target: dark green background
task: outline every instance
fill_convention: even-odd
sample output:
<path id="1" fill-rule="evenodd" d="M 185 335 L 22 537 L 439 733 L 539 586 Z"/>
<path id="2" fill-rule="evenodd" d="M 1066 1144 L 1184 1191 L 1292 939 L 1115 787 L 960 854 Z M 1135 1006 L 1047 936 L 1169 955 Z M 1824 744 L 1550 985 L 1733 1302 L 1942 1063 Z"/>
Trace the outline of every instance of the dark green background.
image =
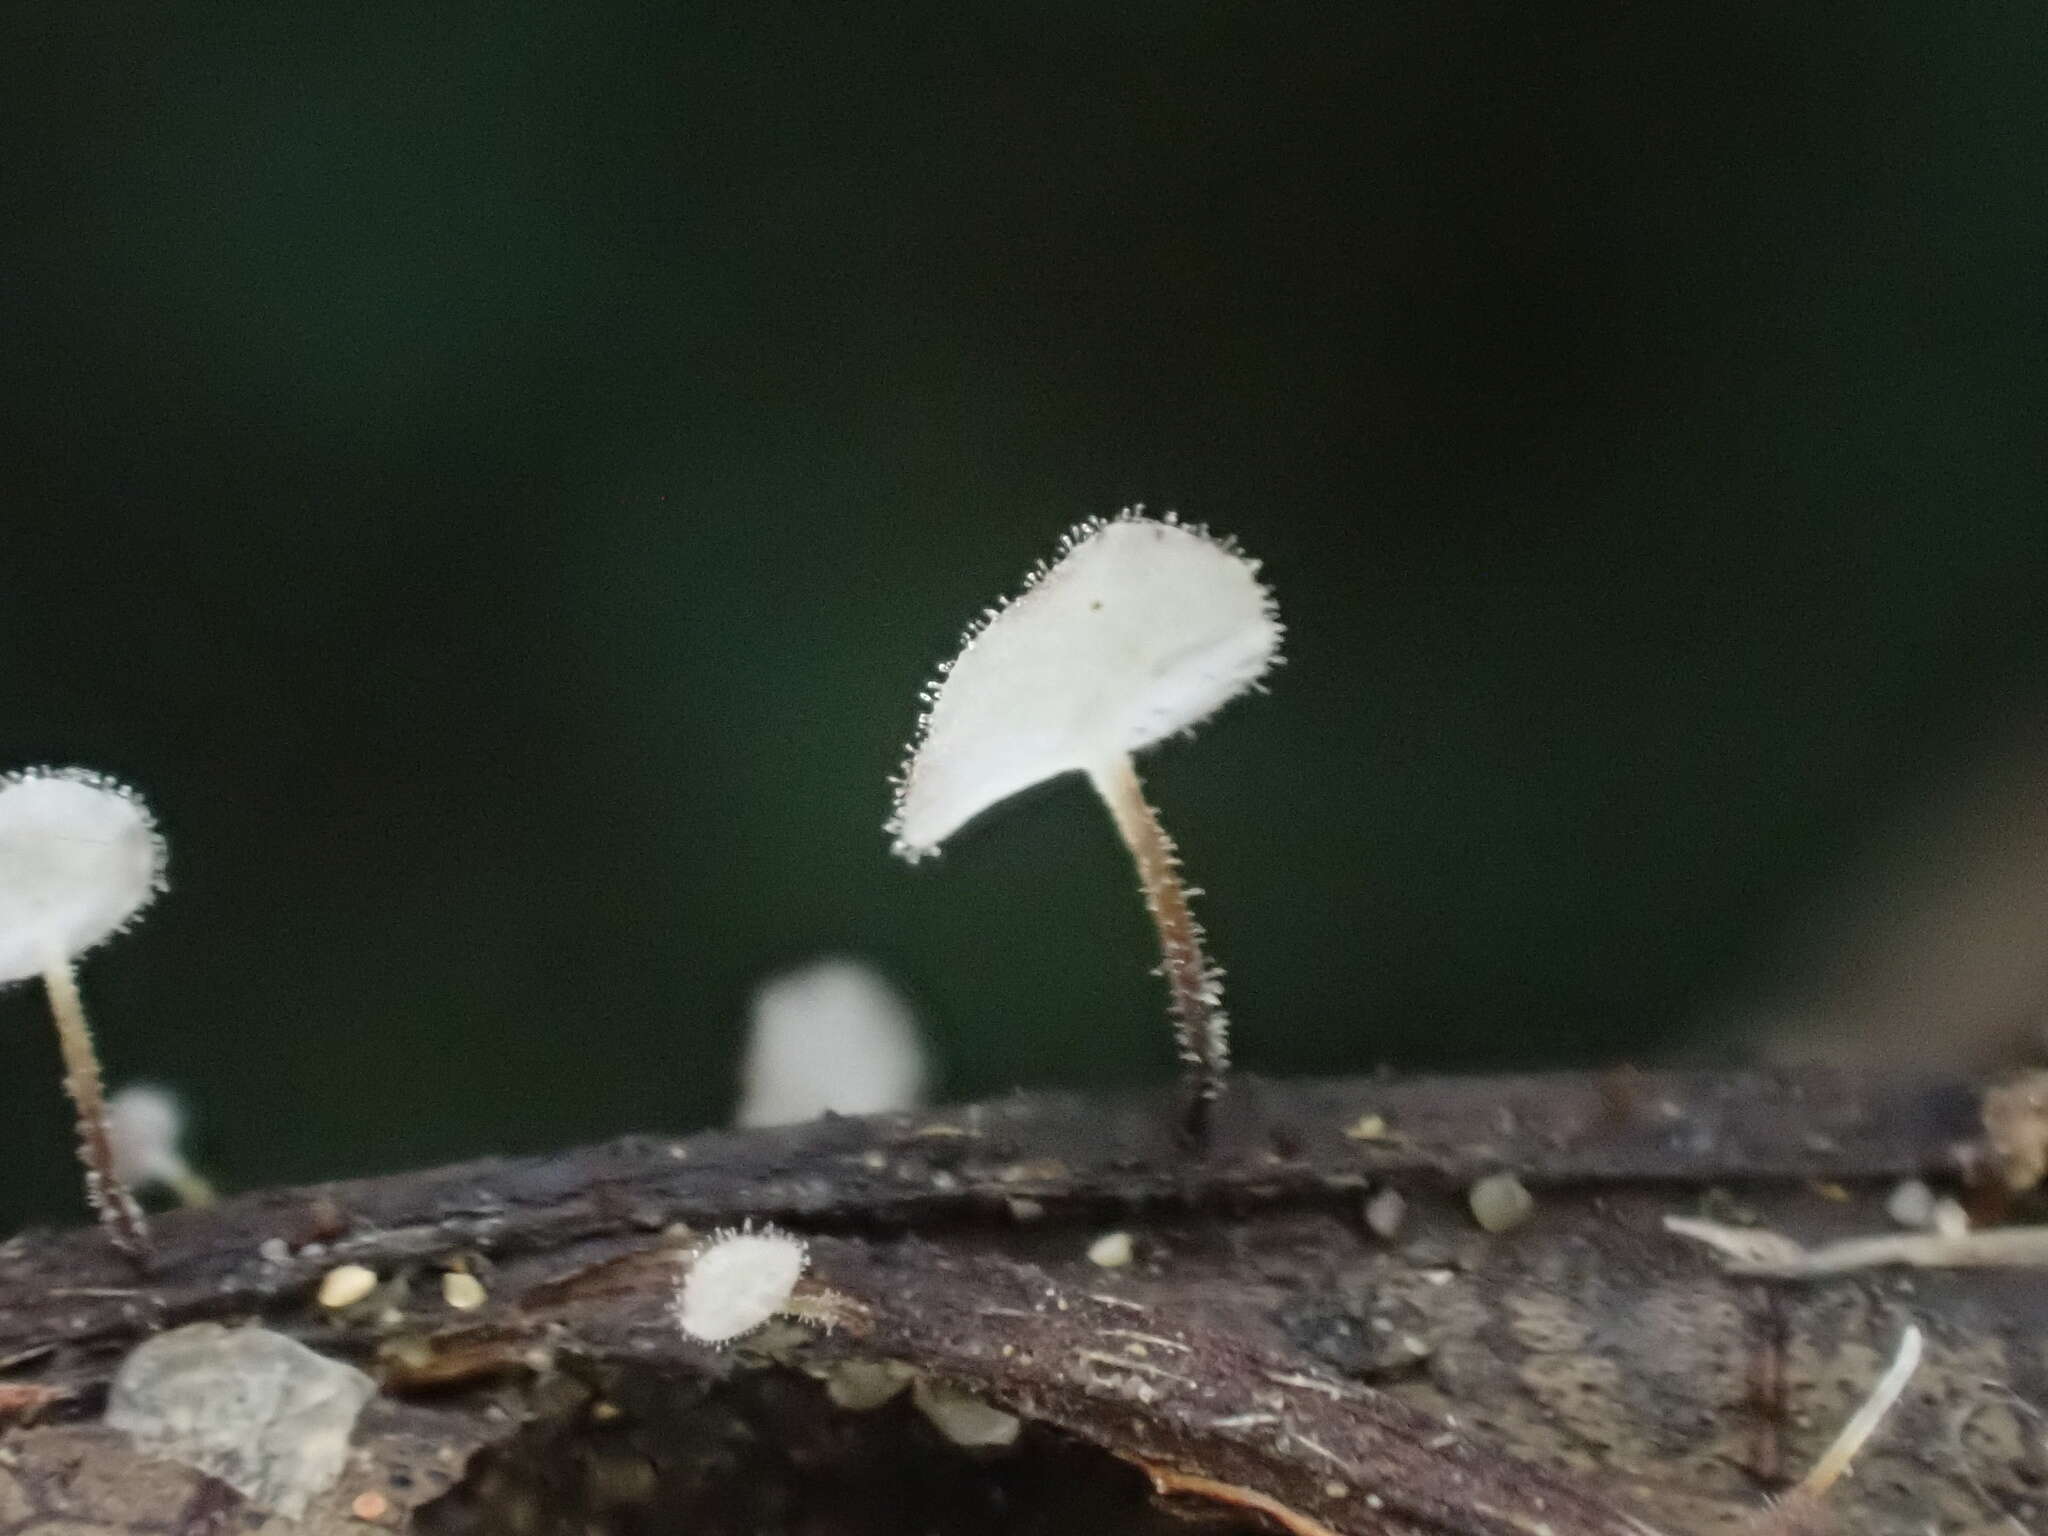
<path id="1" fill-rule="evenodd" d="M 1771 987 L 1788 925 L 1864 844 L 2048 693 L 2041 427 L 2047 102 L 2039 9 L 1792 7 L 1361 5 L 634 7 L 9 6 L 0 42 L 5 205 L 0 222 L 0 763 L 83 762 L 144 787 L 171 836 L 176 888 L 142 927 L 83 968 L 112 1076 L 170 1079 L 196 1101 L 208 1164 L 232 1186 L 719 1121 L 749 987 L 770 968 L 827 948 L 873 956 L 927 1007 L 949 1093 L 1155 1080 L 1171 1067 L 1147 933 L 1122 852 L 1078 782 L 1010 807 L 928 868 L 894 864 L 879 829 L 920 686 L 960 629 L 1079 518 L 1143 499 L 1231 530 L 1266 563 L 1293 634 L 1271 697 L 1243 703 L 1148 769 L 1230 973 L 1243 1062 L 1267 1073 L 1641 1056 Z M 52 1041 L 30 988 L 0 1000 L 0 1228 L 77 1211 Z"/>

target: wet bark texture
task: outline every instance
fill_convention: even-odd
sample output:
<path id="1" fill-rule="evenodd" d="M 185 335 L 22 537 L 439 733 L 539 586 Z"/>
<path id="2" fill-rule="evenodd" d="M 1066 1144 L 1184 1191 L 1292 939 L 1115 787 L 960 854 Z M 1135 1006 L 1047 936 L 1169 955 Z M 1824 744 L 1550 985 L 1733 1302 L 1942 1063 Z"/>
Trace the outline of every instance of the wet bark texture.
<path id="1" fill-rule="evenodd" d="M 1908 1321 L 1928 1331 L 1928 1363 L 1832 1504 L 1846 1532 L 2012 1532 L 2043 1529 L 2048 1449 L 2048 1277 L 2028 1270 L 1876 1271 L 1803 1283 L 1738 1280 L 1660 1226 L 1667 1212 L 1755 1221 L 1810 1241 L 1883 1229 L 1883 1197 L 1903 1175 L 1958 1183 L 1983 1135 L 1972 1085 L 1814 1074 L 1619 1074 L 1232 1084 L 1201 1154 L 1179 1144 L 1173 1096 L 1121 1103 L 1038 1095 L 931 1113 L 606 1146 L 246 1197 L 158 1220 L 158 1258 L 140 1273 L 94 1231 L 25 1235 L 0 1245 L 0 1536 L 253 1530 L 267 1523 L 218 1482 L 134 1455 L 95 1415 L 123 1353 L 150 1331 L 198 1320 L 256 1319 L 372 1371 L 386 1387 L 359 1424 L 351 1469 L 298 1528 L 325 1531 L 800 1533 L 1254 1531 L 1549 1536 L 1738 1532 L 1819 1453 L 1871 1383 Z M 812 1275 L 797 1299 L 839 1326 L 782 1321 L 725 1353 L 686 1341 L 668 1309 L 688 1231 L 773 1220 L 812 1239 Z M 1000 1406 L 1024 1421 L 1014 1444 L 961 1448 L 920 1407 L 954 1392 Z M 1482 1232 L 1464 1204 L 1471 1179 L 1507 1168 L 1537 1194 L 1534 1215 L 1511 1232 Z M 338 1316 L 315 1303 L 320 1277 L 345 1261 L 374 1268 L 380 1290 Z M 1389 1240 L 1366 1229 L 1363 1200 L 1387 1188 L 1407 1198 L 1406 1224 Z M 484 1280 L 489 1302 L 465 1313 L 444 1303 L 439 1275 L 458 1265 Z M 1134 1261 L 1105 1269 L 1086 1250 L 1110 1229 L 1131 1234 Z M 919 1384 L 877 1404 L 880 1360 Z"/>

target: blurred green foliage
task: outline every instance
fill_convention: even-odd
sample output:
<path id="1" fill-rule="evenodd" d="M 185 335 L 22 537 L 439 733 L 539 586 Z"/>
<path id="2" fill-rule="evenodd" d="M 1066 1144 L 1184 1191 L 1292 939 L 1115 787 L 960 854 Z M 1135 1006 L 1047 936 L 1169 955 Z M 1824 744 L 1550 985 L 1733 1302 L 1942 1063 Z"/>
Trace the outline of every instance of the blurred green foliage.
<path id="1" fill-rule="evenodd" d="M 90 763 L 143 786 L 172 838 L 174 894 L 83 972 L 112 1077 L 171 1080 L 195 1101 L 204 1160 L 232 1187 L 719 1121 L 750 989 L 768 969 L 828 949 L 870 956 L 917 995 L 951 1094 L 1156 1079 L 1171 1068 L 1148 937 L 1121 850 L 1078 782 L 1011 806 L 933 867 L 894 865 L 879 829 L 920 686 L 958 634 L 1077 518 L 1141 500 L 1211 522 L 1265 558 L 1293 638 L 1275 686 L 1148 767 L 1230 978 L 1242 1062 L 1267 1073 L 1639 1056 L 1769 986 L 1785 929 L 1862 843 L 2044 694 L 2040 165 L 2048 144 L 2040 13 L 1741 5 L 1709 11 L 1457 6 L 536 6 L 199 12 L 94 1 L 7 11 L 0 36 L 5 437 L 0 552 L 0 760 Z M 53 1046 L 30 989 L 0 999 L 0 1226 L 78 1215 Z"/>

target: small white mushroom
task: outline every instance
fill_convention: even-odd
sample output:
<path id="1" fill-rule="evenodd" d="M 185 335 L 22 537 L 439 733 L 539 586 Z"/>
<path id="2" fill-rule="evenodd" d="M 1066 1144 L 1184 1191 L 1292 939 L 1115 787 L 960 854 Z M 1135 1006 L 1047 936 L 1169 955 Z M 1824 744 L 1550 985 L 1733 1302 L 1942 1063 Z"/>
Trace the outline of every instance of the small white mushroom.
<path id="1" fill-rule="evenodd" d="M 65 1066 L 65 1086 L 76 1107 L 88 1198 L 113 1242 L 137 1257 L 150 1250 L 148 1225 L 116 1166 L 98 1061 L 79 994 L 74 966 L 78 957 L 127 926 L 164 887 L 165 845 L 145 804 L 133 790 L 88 770 L 33 768 L 0 776 L 0 983 L 41 977 L 49 998 Z"/>
<path id="2" fill-rule="evenodd" d="M 928 1074 L 916 1019 L 903 997 L 872 968 L 850 959 L 825 959 L 775 977 L 755 993 L 748 1043 L 741 1070 L 743 1097 L 734 1120 L 741 1126 L 771 1126 L 811 1120 L 827 1113 L 870 1114 L 914 1108 L 922 1102 Z"/>
<path id="3" fill-rule="evenodd" d="M 1255 561 L 1203 529 L 1129 510 L 1113 520 L 1083 524 L 1064 539 L 1056 563 L 1033 572 L 1023 593 L 974 627 L 928 699 L 917 742 L 901 774 L 890 830 L 898 854 L 912 861 L 930 854 L 971 818 L 1021 790 L 1071 770 L 1087 774 L 1132 855 L 1160 939 L 1177 1041 L 1193 1090 L 1190 1124 L 1199 1130 L 1228 1065 L 1227 1020 L 1221 1005 L 1221 972 L 1207 960 L 1173 845 L 1143 794 L 1131 754 L 1198 724 L 1261 678 L 1278 660 L 1282 628 Z"/>
<path id="4" fill-rule="evenodd" d="M 160 1185 L 172 1191 L 183 1205 L 198 1206 L 212 1204 L 216 1196 L 209 1182 L 192 1168 L 181 1148 L 186 1118 L 183 1104 L 171 1090 L 147 1084 L 133 1084 L 116 1091 L 107 1101 L 109 1133 L 117 1175 L 132 1188 L 143 1189 Z"/>
<path id="5" fill-rule="evenodd" d="M 721 1346 L 754 1331 L 789 1306 L 809 1258 L 803 1240 L 771 1227 L 720 1232 L 689 1264 L 675 1298 L 674 1313 L 683 1333 L 700 1342 Z"/>

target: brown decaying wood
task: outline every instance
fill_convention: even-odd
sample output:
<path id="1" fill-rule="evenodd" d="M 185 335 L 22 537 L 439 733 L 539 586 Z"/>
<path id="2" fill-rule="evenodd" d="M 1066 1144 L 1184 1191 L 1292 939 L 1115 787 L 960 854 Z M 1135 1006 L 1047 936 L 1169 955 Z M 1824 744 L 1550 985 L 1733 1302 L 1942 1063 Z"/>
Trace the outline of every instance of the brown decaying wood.
<path id="1" fill-rule="evenodd" d="M 1656 1227 L 1718 1184 L 1773 1225 L 1811 1239 L 1872 1225 L 1892 1177 L 1952 1175 L 1978 1131 L 1970 1086 L 1794 1072 L 1233 1083 L 1200 1158 L 1180 1145 L 1171 1096 L 1117 1103 L 1053 1096 L 772 1131 L 656 1139 L 250 1196 L 161 1218 L 155 1266 L 143 1277 L 97 1233 L 27 1234 L 0 1245 L 0 1379 L 55 1393 L 55 1417 L 91 1402 L 127 1346 L 148 1330 L 203 1318 L 257 1316 L 408 1383 L 502 1404 L 503 1384 L 558 1367 L 717 1380 L 737 1364 L 684 1342 L 668 1318 L 674 1225 L 773 1219 L 813 1234 L 817 1282 L 850 1300 L 850 1326 L 820 1337 L 791 1327 L 767 1342 L 776 1360 L 818 1374 L 857 1358 L 895 1358 L 1148 1467 L 1249 1491 L 1333 1532 L 1472 1536 L 1641 1536 L 1638 1519 L 1671 1534 L 1737 1529 L 1759 1505 L 1737 1472 L 1759 1428 L 1748 1408 L 1761 1292 Z M 1978 1273 L 1846 1277 L 1770 1294 L 1781 1316 L 1788 1473 L 1810 1461 L 1875 1374 L 1904 1314 L 1929 1326 L 1931 1387 L 1899 1410 L 1909 1429 L 1873 1449 L 1842 1496 L 1865 1530 L 2007 1530 L 2042 1454 L 2024 1445 L 1944 1468 L 1925 1397 L 1988 1385 L 1971 1427 L 1988 1446 L 2007 1404 L 2041 1400 L 2048 1307 L 2036 1277 Z M 1528 1226 L 1497 1237 L 1473 1230 L 1456 1196 L 1472 1176 L 1512 1167 L 1540 1198 Z M 339 1326 L 309 1303 L 320 1276 L 337 1262 L 367 1263 L 397 1286 L 371 1317 Z M 1410 1195 L 1411 1227 L 1392 1248 L 1363 1235 L 1356 1198 L 1380 1182 Z M 448 1312 L 424 1277 L 461 1257 L 485 1278 L 492 1301 L 481 1315 Z M 1108 1272 L 1082 1258 L 1088 1239 L 1112 1223 L 1135 1234 L 1140 1262 Z M 1809 1191 L 1815 1179 L 1852 1186 L 1848 1206 Z M 1385 1134 L 1346 1136 L 1375 1115 Z"/>

